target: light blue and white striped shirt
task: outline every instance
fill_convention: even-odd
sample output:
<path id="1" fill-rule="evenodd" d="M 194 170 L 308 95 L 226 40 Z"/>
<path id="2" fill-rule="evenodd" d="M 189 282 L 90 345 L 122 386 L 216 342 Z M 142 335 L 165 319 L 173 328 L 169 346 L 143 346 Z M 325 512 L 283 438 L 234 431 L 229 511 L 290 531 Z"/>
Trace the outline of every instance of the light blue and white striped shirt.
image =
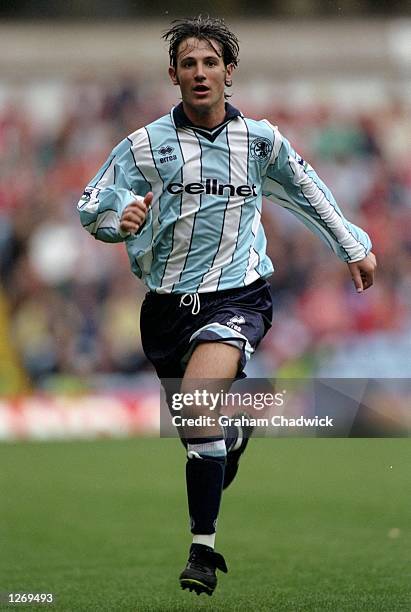
<path id="1" fill-rule="evenodd" d="M 86 188 L 78 206 L 82 224 L 95 238 L 108 242 L 125 241 L 133 272 L 144 281 L 148 288 L 159 293 L 202 293 L 247 286 L 260 277 L 267 278 L 274 269 L 266 253 L 266 239 L 261 222 L 262 196 L 267 197 L 294 213 L 312 230 L 325 240 L 343 261 L 357 261 L 365 257 L 371 249 L 370 239 L 364 231 L 346 220 L 329 190 L 312 169 L 293 149 L 279 131 L 266 120 L 256 121 L 245 117 L 233 107 L 227 104 L 225 122 L 211 130 L 193 126 L 185 115 L 181 103 L 167 115 L 136 131 L 114 148 L 109 158 Z M 124 235 L 119 228 L 120 217 L 125 207 L 139 195 L 144 196 L 149 190 L 154 192 L 153 202 L 143 226 L 135 235 Z"/>

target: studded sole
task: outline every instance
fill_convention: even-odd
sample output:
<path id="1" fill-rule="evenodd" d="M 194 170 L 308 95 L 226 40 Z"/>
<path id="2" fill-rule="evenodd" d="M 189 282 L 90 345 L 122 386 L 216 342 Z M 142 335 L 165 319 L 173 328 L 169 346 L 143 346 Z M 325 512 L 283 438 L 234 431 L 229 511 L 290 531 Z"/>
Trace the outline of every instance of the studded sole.
<path id="1" fill-rule="evenodd" d="M 182 589 L 187 589 L 195 592 L 199 595 L 204 592 L 210 596 L 212 595 L 214 589 L 213 589 L 200 581 L 193 579 L 185 578 L 180 580 L 180 584 Z"/>

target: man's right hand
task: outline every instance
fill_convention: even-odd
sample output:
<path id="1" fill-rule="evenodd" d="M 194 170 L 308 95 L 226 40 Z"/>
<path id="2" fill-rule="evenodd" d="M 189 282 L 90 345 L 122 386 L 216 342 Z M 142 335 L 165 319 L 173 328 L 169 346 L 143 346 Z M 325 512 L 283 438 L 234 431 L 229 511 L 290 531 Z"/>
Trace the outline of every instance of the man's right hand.
<path id="1" fill-rule="evenodd" d="M 136 233 L 144 223 L 148 211 L 153 199 L 153 192 L 148 192 L 144 198 L 140 197 L 127 205 L 122 214 L 120 221 L 120 228 L 123 233 Z"/>

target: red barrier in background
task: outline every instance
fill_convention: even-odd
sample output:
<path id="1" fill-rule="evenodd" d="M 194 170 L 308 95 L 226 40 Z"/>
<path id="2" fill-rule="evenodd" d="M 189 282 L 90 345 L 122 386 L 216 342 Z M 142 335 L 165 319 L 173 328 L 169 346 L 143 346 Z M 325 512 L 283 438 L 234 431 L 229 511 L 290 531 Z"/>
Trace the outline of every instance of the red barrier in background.
<path id="1" fill-rule="evenodd" d="M 81 396 L 47 396 L 38 394 L 31 396 L 0 400 L 0 441 L 68 439 L 81 438 L 85 439 L 107 437 L 125 437 L 135 435 L 153 435 L 159 432 L 159 393 L 149 392 L 142 394 L 100 395 L 96 394 Z"/>

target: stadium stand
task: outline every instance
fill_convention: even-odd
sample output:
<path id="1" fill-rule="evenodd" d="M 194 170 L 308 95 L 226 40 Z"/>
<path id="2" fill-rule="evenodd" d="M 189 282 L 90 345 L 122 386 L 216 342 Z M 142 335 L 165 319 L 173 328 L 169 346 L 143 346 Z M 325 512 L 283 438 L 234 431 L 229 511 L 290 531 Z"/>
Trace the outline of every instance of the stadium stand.
<path id="1" fill-rule="evenodd" d="M 34 74 L 31 79 L 5 81 L 0 92 L 0 141 L 1 169 L 0 198 L 0 281 L 8 303 L 10 333 L 3 336 L 13 338 L 13 348 L 34 387 L 54 386 L 62 381 L 93 387 L 95 376 L 116 382 L 119 373 L 132 380 L 136 374 L 151 371 L 142 353 L 138 327 L 138 311 L 145 291 L 131 276 L 125 251 L 121 245 L 109 246 L 92 241 L 79 225 L 75 206 L 83 187 L 118 140 L 168 109 L 175 91 L 162 81 L 148 85 L 144 77 L 111 68 L 109 73 L 91 78 Z M 411 187 L 409 101 L 392 82 L 378 81 L 379 99 L 372 98 L 374 83 L 352 81 L 348 91 L 368 91 L 369 105 L 352 95 L 353 104 L 346 103 L 350 93 L 339 96 L 344 84 L 328 74 L 329 58 L 320 92 L 314 79 L 309 90 L 297 73 L 290 75 L 290 84 L 282 83 L 277 96 L 269 94 L 268 82 L 257 76 L 250 96 L 242 75 L 232 101 L 248 115 L 270 119 L 287 136 L 330 186 L 347 215 L 366 229 L 372 237 L 380 263 L 376 287 L 357 298 L 345 268 L 301 226 L 277 206 L 267 203 L 264 214 L 270 253 L 276 268 L 272 283 L 276 307 L 274 325 L 249 373 L 308 375 L 332 373 L 348 377 L 352 371 L 368 376 L 409 376 L 410 311 Z M 363 44 L 362 57 L 372 57 Z"/>

